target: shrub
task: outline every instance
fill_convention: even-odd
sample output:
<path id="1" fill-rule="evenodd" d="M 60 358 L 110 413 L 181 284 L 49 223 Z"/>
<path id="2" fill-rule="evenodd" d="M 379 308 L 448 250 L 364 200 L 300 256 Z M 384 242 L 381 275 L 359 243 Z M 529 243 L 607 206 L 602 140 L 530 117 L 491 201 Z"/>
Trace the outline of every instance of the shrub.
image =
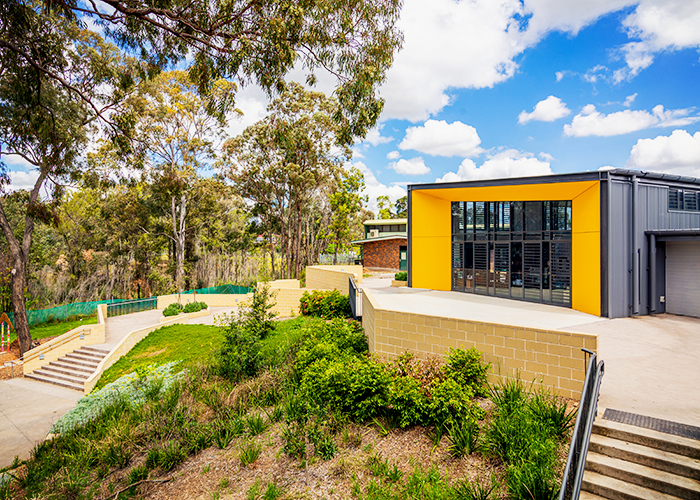
<path id="1" fill-rule="evenodd" d="M 434 422 L 439 425 L 443 425 L 448 428 L 458 421 L 465 419 L 481 419 L 484 415 L 484 411 L 480 408 L 472 403 L 472 399 L 474 395 L 472 389 L 468 386 L 462 386 L 449 377 L 433 386 L 432 395 L 429 407 L 431 416 Z"/>
<path id="2" fill-rule="evenodd" d="M 429 401 L 422 391 L 419 383 L 413 378 L 406 376 L 404 377 L 394 377 L 391 381 L 388 388 L 389 412 L 389 417 L 396 422 L 399 427 L 404 427 L 421 424 L 428 421 Z"/>
<path id="3" fill-rule="evenodd" d="M 248 465 L 257 461 L 262 449 L 261 445 L 254 441 L 250 441 L 246 440 L 241 444 L 241 448 L 239 457 L 242 468 Z"/>
<path id="4" fill-rule="evenodd" d="M 448 434 L 448 438 L 450 442 L 448 449 L 451 455 L 457 458 L 461 458 L 468 455 L 477 450 L 478 446 L 479 426 L 475 421 L 467 419 L 452 425 L 449 430 Z"/>
<path id="5" fill-rule="evenodd" d="M 490 363 L 484 364 L 481 360 L 481 354 L 474 348 L 466 350 L 460 348 L 456 349 L 451 348 L 448 353 L 447 357 L 447 361 L 443 369 L 447 377 L 451 378 L 460 385 L 469 386 L 476 395 L 483 396 L 487 395 L 487 372 L 490 367 Z"/>
<path id="6" fill-rule="evenodd" d="M 258 335 L 246 328 L 245 322 L 233 320 L 228 326 L 224 327 L 224 340 L 220 355 L 218 366 L 219 374 L 234 382 L 238 382 L 242 380 L 256 375 L 262 367 L 262 357 L 260 353 L 261 345 Z"/>
<path id="7" fill-rule="evenodd" d="M 575 409 L 567 413 L 567 403 L 548 391 L 540 389 L 529 400 L 527 406 L 533 417 L 539 422 L 555 437 L 560 439 L 564 437 L 569 428 L 573 425 L 573 420 L 576 414 Z"/>
<path id="8" fill-rule="evenodd" d="M 275 306 L 273 294 L 270 290 L 269 285 L 265 284 L 253 289 L 253 298 L 251 304 L 244 313 L 244 317 L 247 329 L 256 335 L 261 339 L 265 339 L 275 328 L 275 323 L 273 320 L 276 314 L 270 310 Z"/>
<path id="9" fill-rule="evenodd" d="M 197 312 L 201 310 L 207 309 L 208 305 L 204 302 L 193 302 L 185 305 L 183 309 L 184 314 L 185 313 L 190 313 Z"/>
<path id="10" fill-rule="evenodd" d="M 338 318 L 347 318 L 351 316 L 351 311 L 349 297 L 335 290 L 329 291 L 314 291 L 311 293 L 305 292 L 300 300 L 300 310 L 302 315 L 319 317 L 327 319 Z"/>
<path id="11" fill-rule="evenodd" d="M 405 271 L 401 271 L 403 272 L 399 272 L 395 273 L 394 279 L 397 281 L 407 281 L 407 272 Z"/>
<path id="12" fill-rule="evenodd" d="M 171 316 L 175 316 L 177 315 L 182 311 L 183 307 L 178 303 L 173 303 L 169 305 L 163 310 L 163 316 L 167 317 Z"/>

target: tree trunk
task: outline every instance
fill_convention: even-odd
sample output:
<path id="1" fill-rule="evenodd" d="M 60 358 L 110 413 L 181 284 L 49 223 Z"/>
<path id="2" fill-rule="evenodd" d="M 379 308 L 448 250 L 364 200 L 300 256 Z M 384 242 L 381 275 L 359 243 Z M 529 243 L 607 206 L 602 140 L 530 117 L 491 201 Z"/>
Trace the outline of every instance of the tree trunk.
<path id="1" fill-rule="evenodd" d="M 274 282 L 275 278 L 275 260 L 274 247 L 273 236 L 270 232 L 269 237 L 270 254 L 271 262 L 271 278 Z"/>
<path id="2" fill-rule="evenodd" d="M 171 210 L 173 230 L 173 240 L 175 245 L 176 263 L 176 284 L 179 295 L 183 292 L 182 284 L 182 280 L 184 272 L 185 233 L 185 222 L 187 199 L 185 193 L 180 196 L 180 204 L 178 208 L 175 196 L 171 196 Z M 179 208 L 179 219 L 178 216 L 178 210 Z"/>

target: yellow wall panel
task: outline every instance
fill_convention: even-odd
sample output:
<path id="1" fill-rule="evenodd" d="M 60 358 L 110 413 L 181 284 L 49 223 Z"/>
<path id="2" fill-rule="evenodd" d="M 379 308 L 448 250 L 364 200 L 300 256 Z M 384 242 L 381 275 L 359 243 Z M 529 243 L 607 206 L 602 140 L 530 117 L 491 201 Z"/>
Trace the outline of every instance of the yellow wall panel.
<path id="1" fill-rule="evenodd" d="M 600 316 L 600 190 L 599 181 L 578 181 L 574 182 L 542 183 L 518 185 L 433 189 L 425 190 L 415 189 L 411 190 L 412 287 L 439 290 L 451 290 L 451 201 L 525 201 L 572 200 L 572 308 Z"/>

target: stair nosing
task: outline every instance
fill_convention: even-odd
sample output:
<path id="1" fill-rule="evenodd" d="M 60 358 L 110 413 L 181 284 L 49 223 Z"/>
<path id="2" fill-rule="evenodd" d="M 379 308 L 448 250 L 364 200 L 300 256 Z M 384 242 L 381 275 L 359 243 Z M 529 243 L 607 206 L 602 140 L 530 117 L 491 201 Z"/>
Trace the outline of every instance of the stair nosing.
<path id="1" fill-rule="evenodd" d="M 89 378 L 90 374 L 82 372 L 77 374 L 75 371 L 70 371 L 65 369 L 58 368 L 54 366 L 46 365 L 40 368 L 42 370 L 48 371 L 52 373 L 58 373 L 70 376 L 79 379 L 83 379 L 87 380 Z"/>
<path id="2" fill-rule="evenodd" d="M 582 490 L 606 498 L 632 498 L 648 500 L 679 500 L 678 497 L 641 486 L 633 483 L 629 483 L 613 477 L 591 471 L 585 471 L 582 484 Z M 613 490 L 618 494 L 613 497 L 609 497 L 601 493 L 589 490 L 588 488 L 597 486 L 602 489 Z M 614 484 L 608 485 L 601 484 L 598 478 L 602 478 L 606 481 Z M 622 491 L 619 486 L 624 486 L 633 492 Z M 613 483 L 622 483 L 617 485 Z"/>
<path id="3" fill-rule="evenodd" d="M 32 374 L 37 374 L 46 378 L 58 379 L 63 380 L 69 382 L 74 382 L 77 384 L 84 384 L 85 379 L 81 379 L 76 377 L 72 377 L 69 375 L 60 375 L 49 372 L 42 371 L 43 367 L 33 371 Z"/>
<path id="4" fill-rule="evenodd" d="M 43 383 L 47 383 L 63 387 L 69 388 L 75 390 L 84 391 L 84 385 L 80 386 L 79 384 L 70 384 L 69 382 L 65 382 L 60 380 L 53 380 L 40 376 L 36 376 L 33 371 L 32 373 L 25 375 L 25 378 L 29 378 Z"/>
<path id="5" fill-rule="evenodd" d="M 700 441 L 685 437 L 664 433 L 654 430 L 630 425 L 603 419 L 595 419 L 593 426 L 593 433 L 646 446 L 668 452 L 690 457 L 694 459 L 700 459 Z M 652 443 L 640 443 L 640 440 L 651 442 Z M 623 434 L 625 437 L 618 436 L 614 434 Z"/>
<path id="6" fill-rule="evenodd" d="M 59 360 L 53 361 L 41 368 L 49 367 L 50 366 L 82 372 L 88 374 L 94 373 L 94 371 L 87 368 L 83 365 L 79 365 L 65 362 L 60 359 Z"/>

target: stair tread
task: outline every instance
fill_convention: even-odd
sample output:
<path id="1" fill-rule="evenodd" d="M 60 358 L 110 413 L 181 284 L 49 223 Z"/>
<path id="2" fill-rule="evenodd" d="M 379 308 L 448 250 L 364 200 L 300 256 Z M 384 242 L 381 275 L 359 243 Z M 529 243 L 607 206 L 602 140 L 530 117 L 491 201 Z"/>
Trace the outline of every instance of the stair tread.
<path id="1" fill-rule="evenodd" d="M 36 376 L 34 372 L 26 375 L 25 374 L 25 378 L 28 378 L 42 382 L 69 388 L 75 390 L 84 391 L 84 385 L 70 383 L 70 382 L 53 379 L 37 375 Z"/>
<path id="2" fill-rule="evenodd" d="M 624 498 L 636 498 L 644 500 L 678 500 L 678 497 L 673 496 L 614 478 L 593 472 L 588 470 L 584 472 L 582 490 L 596 494 L 600 493 L 591 492 L 590 489 L 596 486 L 617 492 L 624 493 Z M 614 498 L 620 498 L 620 495 L 615 495 Z"/>
<path id="3" fill-rule="evenodd" d="M 587 491 L 580 491 L 579 500 L 605 500 L 605 497 L 603 497 Z"/>
<path id="4" fill-rule="evenodd" d="M 605 436 L 598 434 L 592 434 L 590 442 L 591 451 L 607 455 L 613 456 L 616 451 L 627 455 L 631 454 L 649 461 L 658 463 L 654 467 L 673 472 L 674 470 L 685 469 L 686 471 L 685 475 L 696 479 L 700 479 L 700 460 L 695 459 L 675 453 L 643 445 Z M 663 462 L 665 466 L 662 468 L 658 462 Z M 616 458 L 624 458 L 617 455 Z"/>
<path id="5" fill-rule="evenodd" d="M 685 455 L 692 458 L 700 459 L 700 441 L 688 438 L 665 433 L 641 427 L 634 426 L 604 419 L 596 419 L 593 425 L 593 433 L 630 441 L 640 444 L 640 440 L 647 446 Z M 625 434 L 627 438 L 620 437 L 619 434 Z"/>
<path id="6" fill-rule="evenodd" d="M 74 377 L 70 375 L 62 374 L 58 374 L 54 372 L 47 371 L 42 368 L 35 370 L 31 373 L 39 375 L 46 378 L 52 378 L 64 380 L 73 383 L 79 384 L 83 384 L 85 379 Z"/>
<path id="7" fill-rule="evenodd" d="M 46 371 L 53 373 L 57 373 L 77 378 L 86 380 L 91 374 L 83 372 L 78 372 L 71 370 L 60 368 L 54 366 L 46 365 L 40 369 Z"/>
<path id="8" fill-rule="evenodd" d="M 590 464 L 594 465 L 598 464 L 609 467 L 618 471 L 623 471 L 650 480 L 670 485 L 674 487 L 697 493 L 700 498 L 700 483 L 692 479 L 636 463 L 589 451 L 586 466 L 587 470 Z"/>
<path id="9" fill-rule="evenodd" d="M 45 366 L 49 366 L 77 371 L 89 374 L 93 373 L 95 371 L 81 365 L 78 365 L 66 362 L 59 359 L 60 360 L 53 361 Z"/>
<path id="10" fill-rule="evenodd" d="M 78 350 L 87 351 L 91 351 L 106 355 L 109 354 L 110 351 L 106 349 L 103 349 L 90 346 L 83 346 Z"/>
<path id="11" fill-rule="evenodd" d="M 66 356 L 83 358 L 88 360 L 93 361 L 99 362 L 104 357 L 99 355 L 94 354 L 90 354 L 86 352 L 85 352 L 74 351 L 70 353 L 66 355 Z"/>

